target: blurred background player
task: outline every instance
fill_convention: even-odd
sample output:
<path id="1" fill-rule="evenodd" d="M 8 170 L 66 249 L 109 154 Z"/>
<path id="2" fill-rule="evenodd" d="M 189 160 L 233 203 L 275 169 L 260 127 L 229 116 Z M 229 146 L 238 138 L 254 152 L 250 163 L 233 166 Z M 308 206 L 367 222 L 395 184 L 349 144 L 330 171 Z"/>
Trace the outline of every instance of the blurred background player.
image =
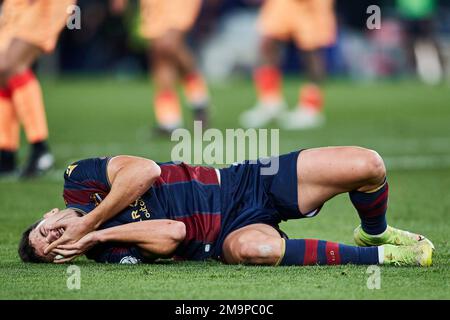
<path id="1" fill-rule="evenodd" d="M 20 123 L 24 128 L 27 140 L 31 146 L 31 151 L 26 165 L 20 176 L 25 178 L 31 177 L 50 169 L 54 163 L 54 159 L 48 148 L 48 129 L 41 87 L 33 72 L 31 67 L 41 54 L 52 52 L 55 47 L 59 33 L 66 24 L 68 6 L 75 4 L 76 0 L 60 0 L 56 1 L 48 0 L 4 0 L 0 18 L 0 176 L 14 173 L 16 169 L 17 152 L 19 148 L 20 136 Z"/>
<path id="2" fill-rule="evenodd" d="M 255 107 L 241 115 L 241 124 L 246 127 L 260 127 L 264 126 L 274 119 L 281 116 L 281 126 L 286 129 L 305 129 L 321 125 L 324 120 L 322 113 L 323 101 L 322 93 L 318 85 L 323 79 L 326 73 L 325 66 L 320 49 L 332 45 L 336 38 L 336 21 L 334 11 L 334 0 L 265 0 L 259 18 L 259 29 L 263 36 L 260 47 L 261 63 L 254 73 L 254 79 L 258 96 L 258 101 Z M 282 76 L 279 66 L 280 55 L 279 50 L 280 43 L 285 43 L 294 40 L 296 46 L 303 52 L 302 59 L 308 75 L 309 83 L 300 88 L 298 104 L 296 110 L 288 113 L 281 113 L 287 108 L 282 93 Z"/>
<path id="3" fill-rule="evenodd" d="M 398 12 L 403 23 L 405 35 L 405 45 L 410 64 L 417 72 L 422 81 L 431 85 L 440 83 L 443 79 L 444 75 L 444 59 L 438 42 L 435 35 L 436 23 L 434 19 L 438 8 L 437 4 L 437 0 L 397 0 L 396 3 Z"/>
<path id="4" fill-rule="evenodd" d="M 177 93 L 177 84 L 181 81 L 187 101 L 194 113 L 195 120 L 203 121 L 206 127 L 207 113 L 207 108 L 209 104 L 209 94 L 204 78 L 198 70 L 194 56 L 186 43 L 186 34 L 193 26 L 199 14 L 202 4 L 202 0 L 140 0 L 141 8 L 141 35 L 151 42 L 150 62 L 152 66 L 153 78 L 155 85 L 154 102 L 155 114 L 158 128 L 161 133 L 169 133 L 182 126 L 183 122 L 180 99 Z M 127 0 L 112 0 L 113 11 L 120 12 L 126 7 Z"/>

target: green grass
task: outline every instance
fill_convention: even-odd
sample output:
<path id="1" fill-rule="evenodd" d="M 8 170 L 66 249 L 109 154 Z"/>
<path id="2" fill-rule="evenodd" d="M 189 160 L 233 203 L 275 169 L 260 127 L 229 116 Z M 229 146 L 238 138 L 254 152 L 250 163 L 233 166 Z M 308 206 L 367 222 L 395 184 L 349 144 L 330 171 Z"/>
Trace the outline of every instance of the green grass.
<path id="1" fill-rule="evenodd" d="M 87 157 L 116 154 L 135 154 L 163 161 L 169 160 L 174 143 L 151 135 L 152 112 L 150 107 L 151 93 L 145 81 L 118 82 L 102 79 L 67 79 L 43 82 L 51 133 L 51 144 L 57 159 L 57 170 L 38 180 L 21 183 L 12 180 L 0 181 L 0 299 L 318 299 L 450 299 L 449 270 L 450 246 L 448 242 L 450 202 L 449 190 L 450 179 L 450 91 L 444 87 L 427 87 L 411 82 L 387 83 L 364 85 L 342 82 L 328 84 L 326 90 L 328 124 L 325 128 L 303 132 L 280 132 L 281 141 L 280 152 L 287 152 L 298 148 L 331 145 L 360 145 L 378 150 L 387 162 L 391 192 L 389 216 L 390 224 L 427 235 L 436 245 L 434 264 L 431 268 L 409 268 L 381 267 L 381 290 L 369 290 L 366 285 L 367 280 L 366 267 L 349 266 L 327 267 L 267 267 L 227 266 L 214 261 L 202 263 L 191 262 L 130 266 L 96 264 L 83 259 L 75 262 L 81 269 L 81 290 L 67 290 L 67 266 L 45 265 L 26 265 L 18 261 L 16 250 L 21 231 L 42 215 L 49 208 L 62 206 L 62 172 L 69 162 Z M 285 223 L 281 226 L 292 237 L 313 237 L 352 244 L 352 229 L 359 223 L 346 195 L 342 195 L 329 202 L 317 218 Z M 253 103 L 253 92 L 251 84 L 243 80 L 236 80 L 224 86 L 212 86 L 214 104 L 214 126 L 220 129 L 237 127 L 236 118 L 241 111 Z M 295 102 L 298 82 L 289 79 L 286 84 L 286 95 L 291 105 Z M 21 149 L 21 160 L 26 156 L 26 146 Z"/>

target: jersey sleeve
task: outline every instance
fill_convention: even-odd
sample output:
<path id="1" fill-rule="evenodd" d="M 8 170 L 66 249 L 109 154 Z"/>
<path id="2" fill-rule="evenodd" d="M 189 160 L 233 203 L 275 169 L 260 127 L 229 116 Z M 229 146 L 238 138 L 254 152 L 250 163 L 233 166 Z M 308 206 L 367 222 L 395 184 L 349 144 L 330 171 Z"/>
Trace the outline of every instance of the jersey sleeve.
<path id="1" fill-rule="evenodd" d="M 86 214 L 93 210 L 106 196 L 109 192 L 111 187 L 107 173 L 107 168 L 110 158 L 93 158 L 76 162 L 68 166 L 67 170 L 64 173 L 64 188 L 63 197 L 67 208 L 72 208 L 85 214 Z"/>
<path id="2" fill-rule="evenodd" d="M 137 246 L 127 246 L 123 244 L 115 243 L 106 243 L 108 244 L 99 245 L 90 250 L 86 255 L 88 259 L 94 260 L 99 263 L 105 263 L 128 264 L 137 264 L 145 262 L 151 262 L 151 260 L 145 258 L 141 253 Z"/>

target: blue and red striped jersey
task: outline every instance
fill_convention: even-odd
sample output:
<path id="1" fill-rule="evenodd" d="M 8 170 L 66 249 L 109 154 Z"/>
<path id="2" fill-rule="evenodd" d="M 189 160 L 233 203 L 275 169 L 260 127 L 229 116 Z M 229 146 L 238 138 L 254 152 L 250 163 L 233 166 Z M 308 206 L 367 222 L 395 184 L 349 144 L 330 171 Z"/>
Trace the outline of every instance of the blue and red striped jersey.
<path id="1" fill-rule="evenodd" d="M 221 211 L 220 188 L 218 177 L 214 168 L 188 165 L 183 163 L 177 164 L 171 163 L 158 163 L 161 169 L 161 175 L 146 193 L 110 220 L 101 226 L 102 229 L 143 220 L 160 219 L 170 219 L 185 222 L 187 234 L 185 240 L 176 251 L 174 259 L 203 260 L 210 257 L 213 245 L 219 235 L 221 227 Z M 63 196 L 67 207 L 76 209 L 86 214 L 92 211 L 108 194 L 111 187 L 107 173 L 107 166 L 110 158 L 94 158 L 79 161 L 70 165 L 65 172 L 64 177 L 65 182 Z M 124 257 L 137 255 L 124 249 L 108 248 Z M 102 253 L 97 260 L 107 261 L 108 254 Z M 113 262 L 120 260 L 116 255 Z"/>

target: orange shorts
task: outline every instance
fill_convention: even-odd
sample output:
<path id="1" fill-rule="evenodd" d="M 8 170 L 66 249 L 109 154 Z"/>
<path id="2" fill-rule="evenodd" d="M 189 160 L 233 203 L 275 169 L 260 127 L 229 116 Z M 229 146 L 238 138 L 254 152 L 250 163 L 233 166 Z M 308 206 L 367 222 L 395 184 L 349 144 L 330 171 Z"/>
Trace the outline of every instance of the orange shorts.
<path id="1" fill-rule="evenodd" d="M 45 52 L 49 52 L 53 51 L 56 45 L 59 34 L 65 26 L 69 15 L 68 10 L 69 6 L 74 5 L 77 0 L 4 0 L 0 20 L 0 51 L 6 50 L 14 38 L 20 39 L 41 48 Z"/>
<path id="2" fill-rule="evenodd" d="M 332 45 L 336 39 L 336 19 L 334 11 L 334 0 L 266 0 L 262 8 L 258 22 L 260 32 L 265 36 L 284 41 L 293 39 L 298 47 L 305 50 L 312 50 Z"/>
<path id="3" fill-rule="evenodd" d="M 201 5 L 201 0 L 141 0 L 141 33 L 143 37 L 150 39 L 158 38 L 162 36 L 170 30 L 175 30 L 185 32 L 189 31 L 192 27 L 199 13 Z"/>

